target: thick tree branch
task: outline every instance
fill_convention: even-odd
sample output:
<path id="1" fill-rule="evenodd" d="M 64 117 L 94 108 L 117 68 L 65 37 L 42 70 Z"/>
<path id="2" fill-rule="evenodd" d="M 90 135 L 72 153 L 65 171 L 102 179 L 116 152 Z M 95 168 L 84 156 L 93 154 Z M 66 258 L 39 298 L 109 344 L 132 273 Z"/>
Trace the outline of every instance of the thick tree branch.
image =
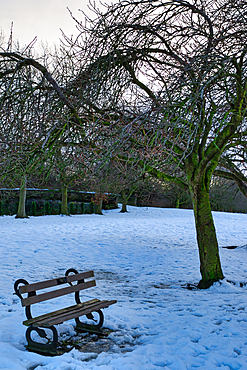
<path id="1" fill-rule="evenodd" d="M 53 88 L 56 92 L 59 98 L 69 109 L 76 122 L 81 125 L 81 120 L 79 117 L 76 109 L 67 97 L 66 97 L 61 88 L 53 78 L 46 68 L 34 59 L 24 57 L 16 53 L 10 52 L 0 52 L 0 56 L 4 57 L 8 59 L 17 63 L 15 69 L 7 70 L 9 71 L 0 72 L 0 76 L 1 78 L 1 73 L 5 75 L 7 74 L 11 74 L 15 73 L 15 71 L 19 70 L 23 67 L 28 66 L 32 66 L 41 72 L 46 80 L 53 86 Z"/>

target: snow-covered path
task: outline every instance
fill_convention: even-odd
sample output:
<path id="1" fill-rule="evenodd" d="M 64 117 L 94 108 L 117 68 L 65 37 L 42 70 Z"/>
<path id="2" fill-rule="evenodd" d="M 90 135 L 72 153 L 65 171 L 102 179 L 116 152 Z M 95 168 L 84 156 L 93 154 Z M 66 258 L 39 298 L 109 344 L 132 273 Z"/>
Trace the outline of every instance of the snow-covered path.
<path id="1" fill-rule="evenodd" d="M 235 286 L 224 281 L 221 285 L 217 284 L 205 291 L 191 290 L 185 289 L 186 283 L 195 284 L 200 280 L 198 254 L 195 233 L 193 214 L 191 210 L 144 208 L 129 207 L 129 213 L 121 214 L 118 210 L 106 211 L 104 216 L 92 215 L 81 215 L 69 217 L 52 216 L 34 217 L 24 220 L 17 220 L 13 217 L 0 217 L 1 236 L 0 243 L 1 272 L 0 279 L 0 369 L 15 370 L 51 370 L 55 369 L 68 370 L 90 369 L 105 370 L 150 370 L 164 368 L 168 370 L 199 369 L 247 369 L 247 302 L 246 287 L 240 288 L 238 282 L 247 282 L 247 251 L 246 247 L 229 250 L 221 247 L 232 245 L 242 246 L 247 244 L 247 216 L 243 214 L 214 213 L 224 274 L 228 279 L 237 283 Z M 32 282 L 61 276 L 70 266 L 80 271 L 94 269 L 98 287 L 86 291 L 82 296 L 86 298 L 118 299 L 118 303 L 105 310 L 105 326 L 114 331 L 107 338 L 99 341 L 95 347 L 82 352 L 75 349 L 58 357 L 46 357 L 26 351 L 25 328 L 22 324 L 25 316 L 18 297 L 13 296 L 13 283 L 20 277 Z M 40 314 L 59 308 L 55 300 L 37 305 L 34 314 Z M 72 321 L 59 326 L 60 334 L 66 339 L 74 333 Z M 64 306 L 73 304 L 73 297 L 65 297 L 61 299 Z"/>

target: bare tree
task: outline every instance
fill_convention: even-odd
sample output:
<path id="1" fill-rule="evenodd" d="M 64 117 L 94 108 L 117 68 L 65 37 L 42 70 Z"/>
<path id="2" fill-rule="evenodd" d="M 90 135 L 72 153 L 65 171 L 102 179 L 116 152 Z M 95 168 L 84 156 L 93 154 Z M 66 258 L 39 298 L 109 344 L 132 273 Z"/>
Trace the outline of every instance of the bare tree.
<path id="1" fill-rule="evenodd" d="M 16 71 L 14 80 L 7 75 L 1 79 L 1 102 L 0 119 L 1 131 L 0 135 L 1 147 L 1 177 L 11 176 L 13 178 L 19 178 L 21 183 L 19 205 L 16 218 L 22 218 L 26 217 L 25 206 L 27 179 L 37 167 L 40 167 L 45 159 L 45 152 L 42 147 L 50 128 L 49 96 L 45 88 L 43 79 L 28 66 Z"/>
<path id="2" fill-rule="evenodd" d="M 37 165 L 41 165 L 42 160 L 47 160 L 48 156 L 53 157 L 53 152 L 57 150 L 55 145 L 58 140 L 65 140 L 71 127 L 80 125 L 80 136 L 82 136 L 83 127 L 82 122 L 73 104 L 66 95 L 66 82 L 69 81 L 69 76 L 64 74 L 67 64 L 63 63 L 62 55 L 57 58 L 51 56 L 49 51 L 42 56 L 34 57 L 31 49 L 27 48 L 23 51 L 19 50 L 18 45 L 13 47 L 11 39 L 8 45 L 2 43 L 0 48 L 0 120 L 2 128 L 1 135 L 1 154 L 2 176 L 9 175 L 21 176 L 20 199 L 17 217 L 26 217 L 25 209 L 26 185 L 28 176 Z M 52 69 L 52 73 L 48 71 L 47 64 Z M 63 65 L 63 71 L 59 66 Z"/>
<path id="3" fill-rule="evenodd" d="M 76 22 L 81 35 L 71 45 L 72 55 L 77 58 L 81 68 L 76 80 L 83 87 L 82 102 L 91 101 L 91 106 L 101 117 L 97 122 L 102 124 L 105 111 L 112 118 L 109 132 L 112 136 L 112 129 L 118 127 L 120 131 L 108 153 L 109 157 L 118 153 L 119 148 L 133 146 L 140 155 L 139 159 L 148 162 L 150 172 L 175 183 L 185 189 L 189 189 L 193 202 L 202 277 L 198 287 L 205 288 L 223 277 L 215 229 L 210 206 L 209 194 L 210 180 L 226 147 L 239 135 L 246 136 L 247 48 L 247 34 L 246 30 L 247 2 L 242 0 L 220 0 L 216 2 L 211 0 L 175 0 L 167 2 L 162 0 L 129 1 L 127 0 L 108 7 L 104 14 L 95 8 L 96 19 L 83 25 Z M 185 175 L 186 181 L 174 176 L 167 176 L 161 171 L 167 161 L 176 164 Z"/>

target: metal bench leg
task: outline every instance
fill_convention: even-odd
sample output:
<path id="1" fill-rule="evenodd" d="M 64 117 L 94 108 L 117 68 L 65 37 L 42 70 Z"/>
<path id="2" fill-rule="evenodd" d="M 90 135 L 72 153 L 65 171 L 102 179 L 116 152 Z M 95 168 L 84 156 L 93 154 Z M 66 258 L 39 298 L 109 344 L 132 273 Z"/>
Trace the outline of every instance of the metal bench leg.
<path id="1" fill-rule="evenodd" d="M 76 329 L 79 331 L 95 333 L 102 333 L 101 329 L 100 328 L 102 327 L 104 320 L 104 316 L 102 311 L 100 310 L 94 312 L 97 312 L 99 316 L 98 320 L 95 320 L 93 315 L 92 314 L 85 315 L 90 319 L 91 319 L 97 323 L 89 325 L 91 324 L 82 323 L 79 318 L 75 318 L 76 324 Z"/>
<path id="2" fill-rule="evenodd" d="M 33 331 L 37 332 L 39 336 L 43 338 L 48 338 L 46 337 L 46 333 L 44 330 L 37 327 L 29 326 L 26 332 L 26 338 L 28 343 L 28 347 L 27 348 L 32 351 L 45 353 L 49 354 L 51 350 L 52 350 L 57 346 L 58 340 L 58 334 L 56 328 L 53 326 L 46 328 L 51 330 L 53 334 L 53 340 L 49 343 L 50 342 L 45 343 L 41 343 L 34 341 L 31 337 L 31 332 Z"/>

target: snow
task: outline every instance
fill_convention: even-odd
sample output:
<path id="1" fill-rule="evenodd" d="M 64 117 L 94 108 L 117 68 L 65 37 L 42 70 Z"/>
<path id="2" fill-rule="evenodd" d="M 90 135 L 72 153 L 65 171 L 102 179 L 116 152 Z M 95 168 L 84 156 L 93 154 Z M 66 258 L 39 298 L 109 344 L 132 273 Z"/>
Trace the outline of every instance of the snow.
<path id="1" fill-rule="evenodd" d="M 216 227 L 223 270 L 227 280 L 234 281 L 235 285 L 225 280 L 221 284 L 217 283 L 207 290 L 189 290 L 185 288 L 187 284 L 197 284 L 200 279 L 198 254 L 192 210 L 129 207 L 126 214 L 119 213 L 119 209 L 104 212 L 104 216 L 94 215 L 77 215 L 69 217 L 53 216 L 32 217 L 23 220 L 8 216 L 0 217 L 1 236 L 0 245 L 1 272 L 0 279 L 0 369 L 9 370 L 88 370 L 158 370 L 162 368 L 169 370 L 180 370 L 247 369 L 247 303 L 246 286 L 240 287 L 240 283 L 247 283 L 246 247 L 247 239 L 247 218 L 246 214 L 213 213 Z M 18 297 L 13 294 L 13 285 L 18 278 L 25 278 L 29 283 L 62 276 L 67 269 L 72 267 L 80 271 L 95 270 L 97 287 L 83 291 L 83 298 L 117 299 L 117 303 L 104 310 L 105 318 L 104 326 L 112 331 L 108 337 L 87 343 L 81 350 L 75 349 L 56 357 L 44 356 L 26 351 L 25 328 L 22 324 L 25 314 Z M 72 295 L 38 304 L 33 307 L 34 316 L 75 303 Z M 76 336 L 73 326 L 73 320 L 58 326 L 61 339 Z M 221 247 L 232 245 L 240 246 L 232 250 Z"/>

